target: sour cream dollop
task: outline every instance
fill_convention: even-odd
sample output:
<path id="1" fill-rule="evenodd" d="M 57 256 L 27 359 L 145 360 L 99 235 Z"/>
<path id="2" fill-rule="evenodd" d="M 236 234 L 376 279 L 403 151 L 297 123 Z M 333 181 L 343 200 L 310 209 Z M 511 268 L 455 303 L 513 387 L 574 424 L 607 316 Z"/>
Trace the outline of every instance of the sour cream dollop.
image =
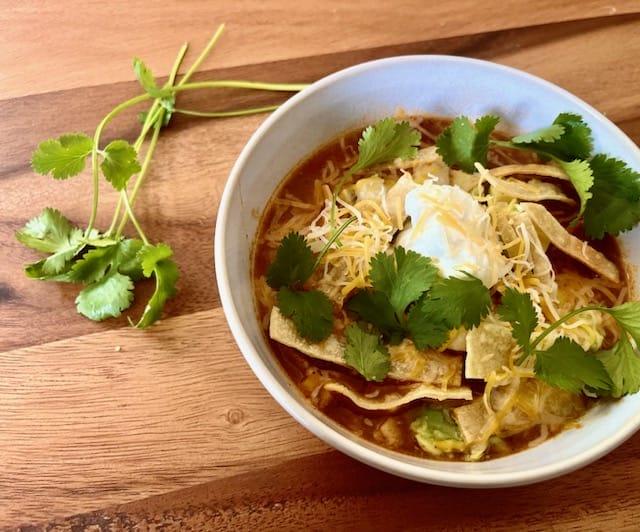
<path id="1" fill-rule="evenodd" d="M 405 210 L 411 221 L 411 226 L 398 235 L 397 245 L 416 252 L 432 259 L 433 263 L 438 266 L 445 277 L 463 277 L 465 272 L 479 278 L 488 289 L 496 284 L 505 271 L 506 261 L 500 251 L 498 236 L 492 226 L 488 213 L 471 195 L 458 186 L 442 185 L 427 180 L 425 183 L 409 191 L 405 198 Z"/>

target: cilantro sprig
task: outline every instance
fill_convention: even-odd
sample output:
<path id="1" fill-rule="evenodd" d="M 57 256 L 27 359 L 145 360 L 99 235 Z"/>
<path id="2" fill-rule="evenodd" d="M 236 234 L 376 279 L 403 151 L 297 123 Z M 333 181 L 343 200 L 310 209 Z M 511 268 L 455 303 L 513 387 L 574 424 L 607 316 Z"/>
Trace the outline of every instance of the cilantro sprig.
<path id="1" fill-rule="evenodd" d="M 640 356 L 636 350 L 640 340 L 640 302 L 630 302 L 612 308 L 596 305 L 586 306 L 573 310 L 551 324 L 532 341 L 531 337 L 538 324 L 538 319 L 529 295 L 513 289 L 507 289 L 497 310 L 502 319 L 511 324 L 513 337 L 522 350 L 522 354 L 516 363 L 520 364 L 530 357 L 535 357 L 534 370 L 537 377 L 551 385 L 577 393 L 587 389 L 598 395 L 605 396 L 619 397 L 640 391 Z M 597 311 L 607 313 L 615 319 L 621 330 L 621 337 L 611 349 L 588 352 L 569 338 L 560 337 L 546 350 L 537 349 L 540 342 L 561 325 L 578 314 L 589 311 Z"/>
<path id="2" fill-rule="evenodd" d="M 640 174 L 630 168 L 621 160 L 602 154 L 593 154 L 592 130 L 580 115 L 572 113 L 560 113 L 550 126 L 504 141 L 496 139 L 491 136 L 499 121 L 498 117 L 490 115 L 481 117 L 473 123 L 465 116 L 458 117 L 440 134 L 436 141 L 437 150 L 447 165 L 456 166 L 469 173 L 474 172 L 476 162 L 486 166 L 488 150 L 491 145 L 525 150 L 535 153 L 545 160 L 552 160 L 564 169 L 575 189 L 580 201 L 579 209 L 575 221 L 583 220 L 586 235 L 591 238 L 601 238 L 606 234 L 617 235 L 634 227 L 640 220 Z"/>
<path id="3" fill-rule="evenodd" d="M 380 334 L 373 330 L 368 330 L 365 326 L 351 323 L 345 330 L 345 336 L 347 341 L 344 354 L 345 360 L 351 367 L 355 369 L 369 381 L 383 381 L 390 369 L 390 354 L 383 342 Z"/>
<path id="4" fill-rule="evenodd" d="M 300 335 L 311 342 L 321 342 L 329 336 L 333 328 L 333 307 L 328 297 L 322 292 L 318 290 L 305 290 L 304 285 L 319 265 L 321 260 L 342 233 L 357 218 L 353 216 L 348 219 L 334 232 L 320 252 L 315 255 L 303 236 L 293 230 L 283 238 L 276 252 L 275 258 L 268 268 L 266 274 L 267 284 L 277 292 L 278 305 L 283 316 L 291 319 Z"/>
<path id="5" fill-rule="evenodd" d="M 144 92 L 118 105 L 102 119 L 91 136 L 81 132 L 70 133 L 41 142 L 32 156 L 32 167 L 37 173 L 63 180 L 79 175 L 89 166 L 92 177 L 92 202 L 89 220 L 85 228 L 76 227 L 58 210 L 48 207 L 16 233 L 17 240 L 29 247 L 48 256 L 25 266 L 25 272 L 28 277 L 42 280 L 79 283 L 84 286 L 75 300 L 78 312 L 94 321 L 118 316 L 132 304 L 134 284 L 142 278 L 155 279 L 155 289 L 136 325 L 139 329 L 147 327 L 159 319 L 165 302 L 175 295 L 178 272 L 171 247 L 164 242 L 151 243 L 134 212 L 135 199 L 147 175 L 151 160 L 162 128 L 168 125 L 173 115 L 183 114 L 207 117 L 224 117 L 274 110 L 275 106 L 217 112 L 183 109 L 176 105 L 181 92 L 229 87 L 273 91 L 298 91 L 305 86 L 300 84 L 277 84 L 230 80 L 191 82 L 190 78 L 215 46 L 224 29 L 222 24 L 203 51 L 180 79 L 178 74 L 188 48 L 188 44 L 182 45 L 166 83 L 160 86 L 147 65 L 137 57 L 133 61 L 133 70 Z M 116 139 L 103 146 L 102 139 L 106 127 L 123 112 L 146 102 L 150 107 L 140 114 L 141 130 L 135 141 Z M 106 180 L 118 194 L 119 200 L 109 228 L 100 233 L 95 226 L 100 201 L 99 192 L 101 179 Z M 132 239 L 124 236 L 124 228 L 130 220 L 139 237 Z"/>
<path id="6" fill-rule="evenodd" d="M 337 199 L 347 181 L 356 173 L 369 167 L 391 161 L 397 158 L 412 159 L 416 157 L 421 138 L 420 132 L 412 128 L 408 122 L 399 122 L 391 117 L 387 117 L 366 128 L 362 133 L 358 143 L 358 159 L 341 177 L 333 192 L 331 215 L 330 216 L 332 227 L 335 227 L 335 214 Z"/>

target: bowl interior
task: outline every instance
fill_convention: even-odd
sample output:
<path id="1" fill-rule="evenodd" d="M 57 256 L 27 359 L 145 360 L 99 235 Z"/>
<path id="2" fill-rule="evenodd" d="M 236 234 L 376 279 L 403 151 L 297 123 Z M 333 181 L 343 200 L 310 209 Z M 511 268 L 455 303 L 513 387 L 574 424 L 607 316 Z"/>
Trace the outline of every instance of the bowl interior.
<path id="1" fill-rule="evenodd" d="M 408 114 L 428 114 L 453 117 L 463 115 L 473 118 L 490 113 L 502 117 L 499 128 L 507 131 L 534 130 L 549 124 L 561 111 L 580 113 L 593 130 L 596 150 L 622 159 L 635 168 L 640 168 L 640 152 L 633 142 L 601 114 L 584 102 L 550 83 L 517 70 L 483 61 L 447 56 L 405 56 L 366 63 L 339 72 L 317 82 L 292 98 L 265 120 L 242 152 L 232 171 L 223 194 L 217 219 L 215 241 L 215 267 L 221 299 L 231 329 L 241 351 L 258 378 L 275 399 L 298 421 L 330 445 L 370 465 L 408 478 L 443 485 L 479 487 L 510 486 L 538 481 L 568 472 L 595 460 L 627 439 L 640 427 L 640 394 L 624 398 L 614 405 L 599 405 L 583 418 L 583 429 L 569 430 L 535 448 L 500 459 L 477 463 L 460 463 L 415 459 L 381 449 L 356 438 L 314 410 L 290 383 L 266 344 L 255 315 L 250 275 L 250 251 L 260 215 L 267 201 L 280 182 L 300 160 L 343 132 L 396 114 L 399 109 Z M 631 265 L 640 266 L 640 231 L 635 229 L 622 238 L 625 255 Z"/>

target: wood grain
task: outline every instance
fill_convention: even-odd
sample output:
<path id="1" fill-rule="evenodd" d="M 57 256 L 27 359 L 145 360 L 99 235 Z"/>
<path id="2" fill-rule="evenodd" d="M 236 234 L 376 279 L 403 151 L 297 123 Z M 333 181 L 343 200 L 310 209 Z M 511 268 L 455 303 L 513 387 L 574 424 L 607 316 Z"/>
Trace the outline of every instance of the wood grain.
<path id="1" fill-rule="evenodd" d="M 218 481 L 68 519 L 55 523 L 62 529 L 105 525 L 126 528 L 131 522 L 142 528 L 172 530 L 297 530 L 308 528 L 315 530 L 424 530 L 495 531 L 530 530 L 596 531 L 609 530 L 615 520 L 615 530 L 636 531 L 638 514 L 635 501 L 618 497 L 621 491 L 634 489 L 635 477 L 627 472 L 640 466 L 639 459 L 628 446 L 610 455 L 591 467 L 573 474 L 567 482 L 548 481 L 536 485 L 505 490 L 469 490 L 425 485 L 392 476 L 365 466 L 335 451 L 288 460 L 284 463 L 268 464 L 261 468 Z M 598 496 L 593 498 L 591 480 L 593 475 L 606 479 L 598 488 Z M 517 508 L 517 517 L 512 514 L 511 508 Z"/>
<path id="2" fill-rule="evenodd" d="M 3 353 L 0 363 L 0 413 L 0 431 L 4 440 L 0 456 L 1 469 L 0 488 L 4 502 L 0 520 L 35 520 L 43 514 L 64 515 L 92 508 L 99 499 L 100 505 L 118 503 L 139 495 L 146 496 L 249 471 L 261 462 L 265 449 L 284 460 L 323 451 L 327 448 L 299 426 L 260 387 L 233 342 L 220 309 L 176 317 L 144 332 L 131 329 L 114 330 Z"/>
<path id="3" fill-rule="evenodd" d="M 640 3 L 633 1 L 446 1 L 428 4 L 409 0 L 389 3 L 289 0 L 219 2 L 190 1 L 153 4 L 137 1 L 44 3 L 32 0 L 0 6 L 0 238 L 3 253 L 0 262 L 0 528 L 34 530 L 294 530 L 298 529 L 441 530 L 635 530 L 640 519 L 640 438 L 638 434 L 605 458 L 566 477 L 532 486 L 506 490 L 462 490 L 417 484 L 372 469 L 333 451 L 295 422 L 263 389 L 236 348 L 220 307 L 213 267 L 213 232 L 220 197 L 232 164 L 265 115 L 219 120 L 177 118 L 163 134 L 148 183 L 140 197 L 140 218 L 151 239 L 164 239 L 173 246 L 181 273 L 178 296 L 167 305 L 165 320 L 146 332 L 130 329 L 125 318 L 96 324 L 76 315 L 74 287 L 27 280 L 22 266 L 38 256 L 15 241 L 14 232 L 47 205 L 56 206 L 72 220 L 83 225 L 89 215 L 87 176 L 59 183 L 32 173 L 28 161 L 38 141 L 70 131 L 91 131 L 108 110 L 141 90 L 131 74 L 130 57 L 138 53 L 160 77 L 167 74 L 180 43 L 189 39 L 195 49 L 202 47 L 220 21 L 229 25 L 211 60 L 204 64 L 197 78 L 311 82 L 343 67 L 371 59 L 406 54 L 438 53 L 477 57 L 520 68 L 562 86 L 598 108 L 640 145 Z M 182 103 L 202 110 L 281 102 L 288 95 L 227 92 L 190 94 Z M 114 122 L 105 137 L 134 139 L 137 125 L 134 116 Z M 98 225 L 106 227 L 115 199 L 105 186 Z M 131 311 L 135 318 L 143 309 L 139 301 Z"/>
<path id="4" fill-rule="evenodd" d="M 586 0 L 579 2 L 508 0 L 484 3 L 477 16 L 473 16 L 478 8 L 476 0 L 458 0 L 454 3 L 438 2 L 425 5 L 414 0 L 401 0 L 372 4 L 367 0 L 317 2 L 281 0 L 238 0 L 234 2 L 168 1 L 149 8 L 148 2 L 137 0 L 89 1 L 82 4 L 82 10 L 91 20 L 84 20 L 67 5 L 32 0 L 11 6 L 11 13 L 0 15 L 0 86 L 2 98 L 101 84 L 106 79 L 115 82 L 131 79 L 130 61 L 135 53 L 147 62 L 157 75 L 168 75 L 179 46 L 189 40 L 195 54 L 204 47 L 217 26 L 223 22 L 227 26 L 224 48 L 205 64 L 204 68 L 237 66 L 252 62 L 267 63 L 278 60 L 355 50 L 506 29 L 638 12 L 635 1 Z M 27 35 L 50 35 L 55 35 L 56 39 L 28 39 Z M 86 61 L 89 49 L 92 61 Z"/>

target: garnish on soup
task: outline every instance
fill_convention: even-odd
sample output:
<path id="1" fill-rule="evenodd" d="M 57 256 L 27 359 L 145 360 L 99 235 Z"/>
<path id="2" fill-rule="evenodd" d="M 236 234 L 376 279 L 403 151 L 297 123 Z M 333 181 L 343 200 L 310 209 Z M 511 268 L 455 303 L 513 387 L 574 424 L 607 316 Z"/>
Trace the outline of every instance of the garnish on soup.
<path id="1" fill-rule="evenodd" d="M 308 158 L 287 177 L 264 211 L 254 250 L 254 277 L 257 306 L 275 354 L 294 382 L 317 408 L 356 434 L 391 449 L 419 456 L 458 460 L 485 460 L 538 444 L 573 424 L 597 401 L 611 400 L 640 391 L 640 303 L 630 301 L 630 284 L 615 237 L 640 222 L 640 175 L 621 161 L 593 151 L 591 130 L 579 115 L 562 112 L 548 128 L 510 138 L 496 132 L 499 117 L 445 119 L 430 117 L 386 118 L 365 129 L 344 135 Z"/>

